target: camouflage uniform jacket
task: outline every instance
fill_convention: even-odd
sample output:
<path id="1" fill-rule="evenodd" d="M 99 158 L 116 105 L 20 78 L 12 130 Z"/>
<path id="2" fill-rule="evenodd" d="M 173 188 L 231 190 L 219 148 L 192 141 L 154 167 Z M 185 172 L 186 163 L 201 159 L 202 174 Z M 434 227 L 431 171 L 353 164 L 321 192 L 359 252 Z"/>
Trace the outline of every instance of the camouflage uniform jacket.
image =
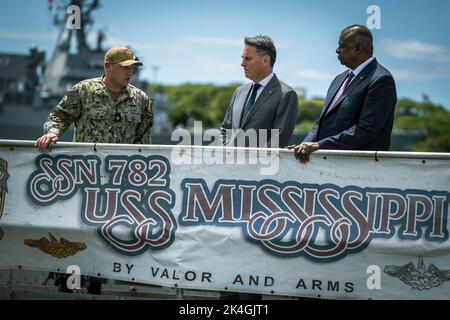
<path id="1" fill-rule="evenodd" d="M 69 90 L 60 102 L 50 114 L 44 126 L 44 133 L 54 133 L 59 136 L 69 127 L 71 123 L 75 121 L 75 128 L 74 141 L 79 142 L 114 143 L 135 144 L 150 144 L 150 131 L 153 121 L 153 101 L 141 90 L 131 85 L 126 86 L 115 103 L 101 77 L 82 81 Z"/>

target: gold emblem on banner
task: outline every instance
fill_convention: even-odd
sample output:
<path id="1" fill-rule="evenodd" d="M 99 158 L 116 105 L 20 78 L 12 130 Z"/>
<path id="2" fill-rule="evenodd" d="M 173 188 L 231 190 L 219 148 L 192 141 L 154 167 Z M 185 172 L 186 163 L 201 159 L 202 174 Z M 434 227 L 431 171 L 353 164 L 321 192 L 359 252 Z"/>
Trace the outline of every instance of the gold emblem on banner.
<path id="1" fill-rule="evenodd" d="M 50 232 L 49 234 L 50 240 L 44 237 L 38 240 L 28 239 L 24 240 L 24 244 L 31 247 L 35 247 L 44 252 L 50 255 L 59 259 L 74 255 L 78 252 L 86 249 L 87 247 L 84 242 L 71 242 L 61 237 L 58 241 Z"/>
<path id="2" fill-rule="evenodd" d="M 7 180 L 9 177 L 9 175 L 7 171 L 7 164 L 8 164 L 6 160 L 0 158 L 0 221 L 3 214 L 4 206 L 5 204 L 6 192 L 8 192 L 7 184 Z M 3 231 L 0 227 L 0 241 L 3 237 Z"/>

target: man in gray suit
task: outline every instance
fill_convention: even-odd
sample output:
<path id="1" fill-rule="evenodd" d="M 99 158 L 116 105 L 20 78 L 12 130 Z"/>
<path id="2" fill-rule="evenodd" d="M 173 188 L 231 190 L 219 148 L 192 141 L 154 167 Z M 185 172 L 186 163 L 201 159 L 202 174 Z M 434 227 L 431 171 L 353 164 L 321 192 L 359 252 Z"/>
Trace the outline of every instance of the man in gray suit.
<path id="1" fill-rule="evenodd" d="M 233 95 L 220 130 L 223 144 L 233 146 L 282 148 L 288 145 L 296 123 L 298 108 L 298 100 L 296 92 L 288 85 L 280 81 L 274 73 L 273 68 L 276 58 L 276 49 L 271 37 L 259 35 L 254 37 L 246 37 L 241 66 L 244 68 L 245 76 L 253 82 L 238 87 Z"/>

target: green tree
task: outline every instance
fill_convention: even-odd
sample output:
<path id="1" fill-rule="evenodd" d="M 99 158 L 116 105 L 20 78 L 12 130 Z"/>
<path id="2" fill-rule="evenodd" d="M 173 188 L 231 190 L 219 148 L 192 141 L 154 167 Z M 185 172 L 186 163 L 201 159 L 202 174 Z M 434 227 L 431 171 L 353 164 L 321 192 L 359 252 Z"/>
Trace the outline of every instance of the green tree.
<path id="1" fill-rule="evenodd" d="M 323 99 L 314 99 L 312 100 L 299 100 L 299 110 L 297 118 L 297 124 L 295 130 L 300 133 L 306 133 L 310 131 L 313 127 L 320 116 L 324 101 Z"/>
<path id="2" fill-rule="evenodd" d="M 218 86 L 210 84 L 184 84 L 179 86 L 153 85 L 149 87 L 150 92 L 158 92 L 164 94 L 170 103 L 169 115 L 175 125 L 181 124 L 185 126 L 191 126 L 194 120 L 202 121 L 204 127 L 220 127 L 233 93 L 240 84 L 233 84 L 226 86 Z M 413 151 L 442 152 L 450 152 L 450 112 L 440 105 L 436 105 L 429 102 L 418 102 L 408 99 L 402 99 L 398 101 L 395 111 L 394 131 L 413 132 L 421 137 L 412 147 Z M 320 116 L 324 101 L 323 99 L 304 100 L 300 98 L 296 129 L 296 133 L 306 133 L 310 131 Z"/>
<path id="3" fill-rule="evenodd" d="M 225 86 L 217 86 L 208 84 L 204 85 L 186 84 L 178 86 L 151 86 L 149 91 L 158 90 L 167 96 L 170 105 L 169 114 L 175 125 L 181 124 L 185 126 L 190 126 L 195 121 L 202 121 L 204 127 L 219 127 L 222 121 L 233 93 L 238 86 L 237 84 Z"/>
<path id="4" fill-rule="evenodd" d="M 428 102 L 417 102 L 407 99 L 402 99 L 397 102 L 394 124 L 394 130 L 416 131 L 421 133 L 422 138 L 411 146 L 413 151 L 432 152 L 450 152 L 450 112 L 440 105 L 435 105 Z"/>

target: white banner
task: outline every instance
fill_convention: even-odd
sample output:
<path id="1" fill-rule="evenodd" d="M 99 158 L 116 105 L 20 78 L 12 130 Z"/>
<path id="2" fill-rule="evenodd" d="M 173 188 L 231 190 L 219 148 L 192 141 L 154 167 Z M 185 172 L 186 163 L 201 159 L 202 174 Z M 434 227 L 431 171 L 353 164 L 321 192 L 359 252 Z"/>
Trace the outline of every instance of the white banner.
<path id="1" fill-rule="evenodd" d="M 77 270 L 86 275 L 173 287 L 206 290 L 248 292 L 276 295 L 354 299 L 450 299 L 450 244 L 449 240 L 450 154 L 350 152 L 315 152 L 308 164 L 300 164 L 289 150 L 280 150 L 268 155 L 268 150 L 199 147 L 101 145 L 61 143 L 50 152 L 40 154 L 31 144 L 0 140 L 0 268 L 63 272 Z"/>

